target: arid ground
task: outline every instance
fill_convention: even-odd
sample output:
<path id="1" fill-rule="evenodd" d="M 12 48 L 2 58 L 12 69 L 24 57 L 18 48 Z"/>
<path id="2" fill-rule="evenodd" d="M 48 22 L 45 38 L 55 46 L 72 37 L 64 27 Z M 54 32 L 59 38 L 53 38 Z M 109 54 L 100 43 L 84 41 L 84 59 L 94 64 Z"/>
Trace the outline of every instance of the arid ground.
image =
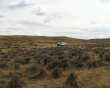
<path id="1" fill-rule="evenodd" d="M 97 39 L 85 40 L 72 38 L 64 37 L 56 37 L 36 36 L 0 36 L 0 88 L 110 88 L 110 39 Z M 57 46 L 58 41 L 59 42 L 65 42 L 69 45 L 63 46 Z"/>

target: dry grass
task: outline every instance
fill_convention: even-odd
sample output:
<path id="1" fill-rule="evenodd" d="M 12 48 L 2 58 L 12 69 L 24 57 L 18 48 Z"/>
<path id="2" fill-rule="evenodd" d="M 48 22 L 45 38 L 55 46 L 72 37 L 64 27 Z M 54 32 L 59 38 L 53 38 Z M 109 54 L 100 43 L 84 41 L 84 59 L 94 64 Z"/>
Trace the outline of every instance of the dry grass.
<path id="1" fill-rule="evenodd" d="M 62 70 L 62 76 L 56 79 L 55 80 L 52 76 L 52 72 L 53 68 L 51 69 L 46 68 L 48 67 L 43 65 L 42 66 L 44 69 L 45 67 L 47 71 L 48 70 L 47 73 L 46 77 L 42 77 L 39 79 L 29 79 L 30 76 L 34 76 L 32 75 L 34 74 L 30 75 L 27 73 L 26 74 L 26 69 L 32 65 L 37 60 L 35 56 L 30 56 L 31 62 L 27 64 L 20 64 L 20 65 L 19 69 L 14 70 L 16 69 L 13 68 L 16 57 L 20 59 L 22 59 L 22 55 L 20 56 L 16 56 L 21 54 L 18 53 L 26 53 L 24 52 L 27 51 L 32 51 L 34 48 L 35 50 L 39 49 L 40 48 L 42 52 L 42 49 L 46 49 L 49 51 L 48 49 L 56 49 L 55 53 L 57 53 L 60 49 L 57 50 L 57 43 L 61 41 L 64 41 L 68 43 L 68 47 L 64 47 L 63 51 L 64 49 L 65 56 L 69 52 L 65 50 L 67 48 L 79 48 L 83 49 L 84 48 L 91 49 L 99 47 L 104 48 L 109 50 L 110 44 L 108 43 L 110 43 L 109 39 L 103 40 L 97 41 L 99 40 L 84 40 L 71 38 L 65 37 L 55 37 L 35 36 L 9 36 L 1 36 L 0 39 L 0 52 L 1 56 L 0 59 L 2 58 L 2 54 L 5 53 L 4 55 L 9 56 L 8 54 L 12 53 L 13 50 L 17 50 L 19 51 L 15 53 L 14 59 L 13 57 L 9 58 L 4 58 L 7 60 L 7 64 L 11 67 L 9 67 L 2 69 L 0 67 L 0 88 L 7 88 L 7 85 L 9 80 L 11 76 L 16 71 L 16 72 L 20 72 L 22 75 L 22 80 L 24 81 L 25 85 L 23 85 L 23 88 L 71 88 L 66 85 L 65 84 L 66 80 L 70 73 L 75 72 L 78 76 L 78 77 L 77 81 L 80 87 L 81 88 L 110 88 L 110 65 L 106 66 L 99 67 L 93 68 L 83 68 L 77 69 L 72 67 L 68 68 Z M 98 61 L 97 57 L 98 58 L 100 59 L 96 53 L 91 52 L 87 51 L 90 55 L 91 57 L 94 56 Z M 47 51 L 43 50 L 46 51 L 42 54 L 47 54 L 43 56 L 45 56 L 48 55 Z M 37 51 L 33 52 L 31 53 L 38 54 Z M 20 48 L 21 50 L 20 52 L 19 50 Z M 71 56 L 70 59 L 73 58 Z M 42 57 L 42 58 L 43 59 L 45 57 Z M 23 50 L 24 50 L 23 52 L 21 51 Z M 56 57 L 53 58 L 56 59 Z M 63 55 L 62 52 L 61 54 Z M 48 56 L 46 57 L 49 58 Z M 52 56 L 51 58 L 53 59 Z M 69 58 L 65 58 L 68 59 L 69 59 Z M 37 58 L 39 58 L 38 56 Z M 9 52 L 11 53 L 8 53 Z M 58 61 L 58 58 L 57 59 Z M 39 67 L 40 69 L 40 66 Z"/>

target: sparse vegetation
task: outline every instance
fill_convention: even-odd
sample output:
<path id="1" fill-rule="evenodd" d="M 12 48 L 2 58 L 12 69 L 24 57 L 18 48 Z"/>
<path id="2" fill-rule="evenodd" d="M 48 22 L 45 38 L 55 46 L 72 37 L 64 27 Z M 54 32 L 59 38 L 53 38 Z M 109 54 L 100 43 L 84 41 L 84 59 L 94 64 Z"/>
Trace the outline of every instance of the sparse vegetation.
<path id="1" fill-rule="evenodd" d="M 28 68 L 26 70 L 27 73 L 32 74 L 38 73 L 39 69 L 39 66 L 35 63 L 33 64 Z"/>
<path id="2" fill-rule="evenodd" d="M 75 73 L 71 73 L 66 80 L 65 86 L 67 86 L 67 88 L 80 88 L 77 81 L 77 75 Z"/>
<path id="3" fill-rule="evenodd" d="M 62 74 L 61 70 L 57 67 L 52 71 L 52 77 L 55 78 L 60 78 Z"/>
<path id="4" fill-rule="evenodd" d="M 22 88 L 22 87 L 21 74 L 19 73 L 14 73 L 11 78 L 10 80 L 7 88 Z"/>
<path id="5" fill-rule="evenodd" d="M 109 78 L 110 70 L 110 39 L 96 40 L 85 40 L 75 39 L 64 37 L 37 37 L 16 36 L 12 37 L 0 37 L 0 88 L 51 88 L 110 88 L 110 76 Z M 57 43 L 63 41 L 68 42 L 68 46 L 58 46 L 57 48 Z M 26 83 L 25 87 L 22 83 Z"/>

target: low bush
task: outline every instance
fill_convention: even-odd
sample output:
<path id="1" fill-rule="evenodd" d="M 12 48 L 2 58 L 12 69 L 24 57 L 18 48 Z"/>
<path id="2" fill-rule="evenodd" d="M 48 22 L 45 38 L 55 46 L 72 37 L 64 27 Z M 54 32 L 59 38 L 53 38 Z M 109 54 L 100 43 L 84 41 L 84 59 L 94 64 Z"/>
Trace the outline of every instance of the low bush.
<path id="1" fill-rule="evenodd" d="M 62 74 L 61 70 L 59 69 L 61 68 L 56 67 L 52 72 L 52 77 L 55 78 L 60 78 Z"/>
<path id="2" fill-rule="evenodd" d="M 10 79 L 9 84 L 8 82 L 8 87 L 6 88 L 22 88 L 22 87 L 21 74 L 19 73 L 14 73 Z"/>
<path id="3" fill-rule="evenodd" d="M 70 73 L 70 74 L 66 80 L 66 84 L 68 87 L 69 88 L 79 88 L 79 86 L 77 80 L 77 75 L 74 73 Z"/>

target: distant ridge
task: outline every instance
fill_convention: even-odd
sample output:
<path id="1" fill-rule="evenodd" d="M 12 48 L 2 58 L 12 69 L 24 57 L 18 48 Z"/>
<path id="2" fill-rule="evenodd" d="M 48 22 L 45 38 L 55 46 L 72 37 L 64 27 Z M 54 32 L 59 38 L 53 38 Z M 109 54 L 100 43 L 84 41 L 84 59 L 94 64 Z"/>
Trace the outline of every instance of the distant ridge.
<path id="1" fill-rule="evenodd" d="M 0 39 L 0 41 L 6 41 L 4 40 L 11 41 L 21 41 L 21 42 L 25 41 L 29 42 L 27 41 L 37 42 L 41 42 L 46 41 L 44 42 L 51 43 L 49 42 L 53 43 L 60 42 L 60 41 L 64 41 L 68 43 L 71 43 L 69 42 L 74 43 L 72 42 L 76 43 L 74 42 L 79 43 L 89 43 L 87 42 L 94 43 L 99 43 L 104 42 L 102 43 L 107 42 L 109 42 L 110 44 L 110 38 L 96 39 L 87 39 L 89 40 L 82 39 L 74 38 L 63 36 L 34 36 L 20 35 L 6 35 L 2 36 L 1 34 Z"/>
<path id="2" fill-rule="evenodd" d="M 110 40 L 110 38 L 97 38 L 85 39 L 78 38 L 74 37 L 62 36 L 43 36 L 31 35 L 0 35 L 0 37 L 42 37 L 55 38 L 69 38 L 73 39 L 86 40 Z"/>

